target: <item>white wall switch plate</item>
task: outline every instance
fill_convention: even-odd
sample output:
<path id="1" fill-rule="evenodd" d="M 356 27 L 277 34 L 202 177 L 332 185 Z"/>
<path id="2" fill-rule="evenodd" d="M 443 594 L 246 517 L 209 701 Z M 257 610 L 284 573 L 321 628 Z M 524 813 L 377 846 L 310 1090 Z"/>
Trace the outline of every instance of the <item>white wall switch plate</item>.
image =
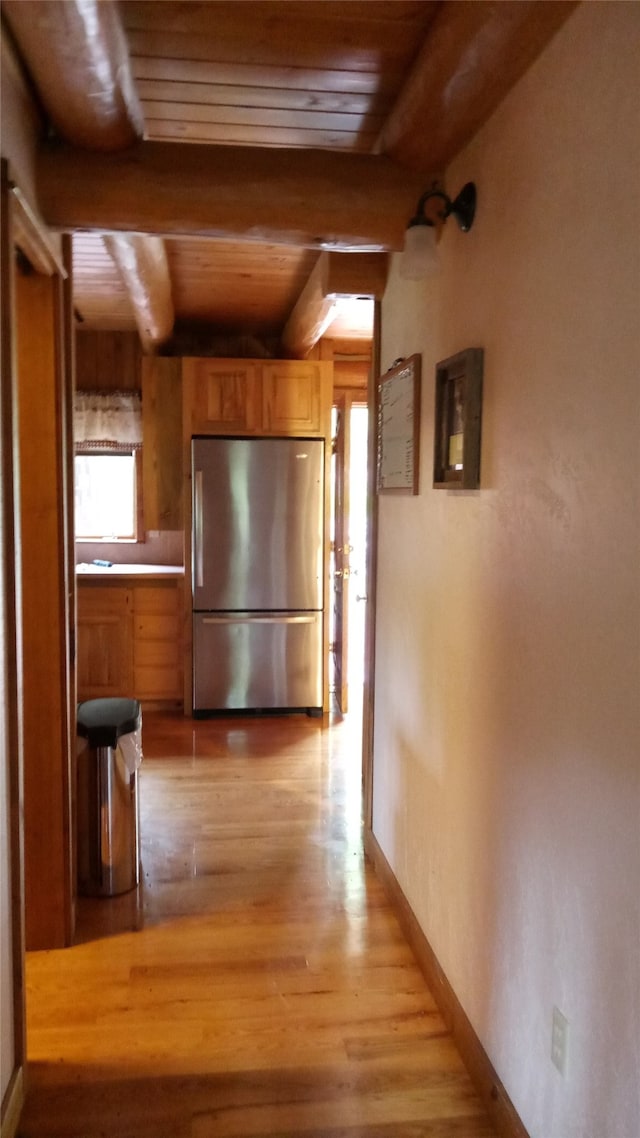
<path id="1" fill-rule="evenodd" d="M 565 1075 L 567 1067 L 568 1037 L 569 1029 L 569 1023 L 565 1016 L 561 1013 L 557 1007 L 553 1007 L 552 1024 L 551 1059 L 561 1075 Z"/>

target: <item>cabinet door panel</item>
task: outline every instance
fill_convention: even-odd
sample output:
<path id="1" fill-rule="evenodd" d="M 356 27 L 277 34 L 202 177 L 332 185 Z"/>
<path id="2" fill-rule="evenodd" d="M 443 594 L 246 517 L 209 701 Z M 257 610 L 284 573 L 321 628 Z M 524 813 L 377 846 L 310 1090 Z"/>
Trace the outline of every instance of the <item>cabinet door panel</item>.
<path id="1" fill-rule="evenodd" d="M 136 674 L 140 668 L 150 667 L 172 668 L 175 674 L 178 668 L 178 655 L 175 641 L 149 640 L 135 642 L 134 649 L 134 666 Z"/>
<path id="2" fill-rule="evenodd" d="M 135 674 L 135 684 L 137 697 L 142 700 L 181 700 L 183 693 L 181 676 L 175 666 L 165 668 L 153 665 L 136 667 Z"/>
<path id="3" fill-rule="evenodd" d="M 166 640 L 172 643 L 175 653 L 179 634 L 179 628 L 177 615 L 153 614 L 147 614 L 140 616 L 136 616 L 134 622 L 134 636 L 136 644 L 142 641 L 149 641 L 153 642 Z"/>
<path id="4" fill-rule="evenodd" d="M 94 585 L 80 581 L 77 593 L 77 606 L 79 619 L 86 616 L 92 618 L 98 613 L 118 613 L 124 617 L 131 610 L 131 594 L 128 588 L 121 586 L 112 586 Z"/>
<path id="5" fill-rule="evenodd" d="M 185 385 L 185 396 L 189 399 L 191 407 L 191 433 L 253 433 L 259 429 L 260 421 L 259 376 L 258 365 L 250 361 L 215 359 L 185 359 L 183 363 L 183 374 Z"/>
<path id="6" fill-rule="evenodd" d="M 278 361 L 263 364 L 262 403 L 262 426 L 266 433 L 295 435 L 300 434 L 321 434 L 323 425 L 323 367 L 321 363 L 302 361 Z"/>
<path id="7" fill-rule="evenodd" d="M 126 586 L 103 586 L 81 581 L 77 593 L 77 680 L 79 700 L 117 696 L 133 697 L 133 674 L 131 592 Z"/>
<path id="8" fill-rule="evenodd" d="M 150 700 L 182 699 L 182 654 L 180 620 L 181 612 L 182 590 L 174 580 L 162 583 L 141 582 L 134 587 L 133 594 L 134 620 L 134 686 L 138 698 Z"/>
<path id="9" fill-rule="evenodd" d="M 178 611 L 178 605 L 179 591 L 176 585 L 172 583 L 165 585 L 150 585 L 145 583 L 136 586 L 134 590 L 134 611 L 137 616 L 145 614 L 175 616 Z"/>
<path id="10" fill-rule="evenodd" d="M 86 614 L 78 620 L 77 633 L 77 667 L 79 700 L 116 696 L 131 697 L 133 680 L 130 623 L 117 613 L 98 612 L 90 616 Z"/>

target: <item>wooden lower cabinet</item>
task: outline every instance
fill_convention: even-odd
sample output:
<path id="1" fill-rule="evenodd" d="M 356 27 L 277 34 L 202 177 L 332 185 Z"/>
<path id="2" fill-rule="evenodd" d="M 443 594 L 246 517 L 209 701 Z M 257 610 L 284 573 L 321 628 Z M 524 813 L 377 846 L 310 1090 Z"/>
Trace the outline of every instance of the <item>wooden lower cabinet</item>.
<path id="1" fill-rule="evenodd" d="M 77 680 L 78 700 L 106 697 L 133 696 L 132 614 L 132 589 L 120 585 L 104 586 L 89 582 L 81 582 L 78 589 L 77 640 Z"/>
<path id="2" fill-rule="evenodd" d="M 174 579 L 150 582 L 132 579 L 106 586 L 102 582 L 80 580 L 78 584 L 77 671 L 78 700 L 114 696 L 125 696 L 147 702 L 181 701 L 183 693 L 181 627 L 181 582 Z"/>
<path id="3" fill-rule="evenodd" d="M 149 584 L 145 583 L 136 586 L 133 591 L 133 664 L 135 697 L 144 700 L 174 700 L 182 698 L 182 652 L 180 631 L 181 619 L 181 592 L 173 582 Z"/>

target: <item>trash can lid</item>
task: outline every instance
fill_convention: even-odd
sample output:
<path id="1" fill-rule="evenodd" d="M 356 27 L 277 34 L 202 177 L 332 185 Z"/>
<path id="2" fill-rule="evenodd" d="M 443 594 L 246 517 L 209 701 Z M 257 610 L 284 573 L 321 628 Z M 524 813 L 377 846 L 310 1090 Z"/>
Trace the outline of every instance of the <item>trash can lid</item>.
<path id="1" fill-rule="evenodd" d="M 139 729 L 141 723 L 140 704 L 137 700 L 125 698 L 102 698 L 82 702 L 77 708 L 77 730 L 79 735 L 88 739 L 90 745 L 115 747 L 119 737 Z"/>

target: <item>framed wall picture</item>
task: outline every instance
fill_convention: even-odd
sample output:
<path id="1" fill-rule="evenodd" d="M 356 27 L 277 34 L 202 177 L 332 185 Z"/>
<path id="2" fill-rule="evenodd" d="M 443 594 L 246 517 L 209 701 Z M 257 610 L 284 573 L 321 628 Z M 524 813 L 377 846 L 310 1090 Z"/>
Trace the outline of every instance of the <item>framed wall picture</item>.
<path id="1" fill-rule="evenodd" d="M 477 489 L 480 484 L 480 454 L 483 365 L 483 348 L 470 348 L 436 364 L 434 462 L 433 487 L 439 489 Z"/>
<path id="2" fill-rule="evenodd" d="M 396 362 L 377 382 L 377 485 L 378 493 L 418 494 L 419 484 L 419 440 L 421 357 L 417 354 Z"/>

